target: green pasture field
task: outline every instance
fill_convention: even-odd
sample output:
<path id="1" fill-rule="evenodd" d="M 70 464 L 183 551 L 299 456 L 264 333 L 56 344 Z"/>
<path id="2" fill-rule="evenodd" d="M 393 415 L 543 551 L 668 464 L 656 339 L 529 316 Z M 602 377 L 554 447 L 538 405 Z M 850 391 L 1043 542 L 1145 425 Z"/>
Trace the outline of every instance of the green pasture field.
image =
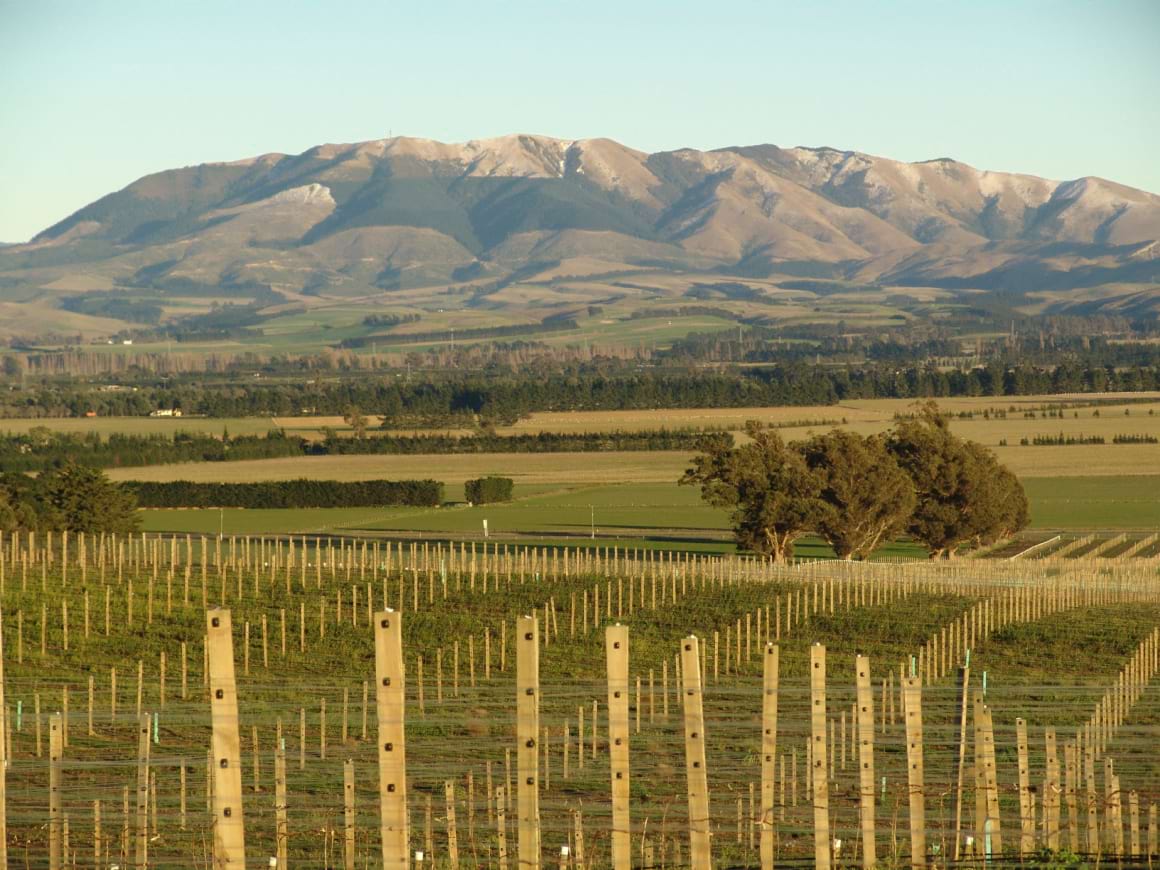
<path id="1" fill-rule="evenodd" d="M 1032 506 L 1033 527 L 1088 530 L 1100 529 L 1117 530 L 1137 529 L 1153 531 L 1160 528 L 1160 477 L 1153 475 L 1113 476 L 1046 478 L 1026 478 L 1023 482 Z"/>
<path id="2" fill-rule="evenodd" d="M 583 545 L 595 531 L 595 543 L 713 552 L 734 552 L 726 511 L 702 504 L 697 489 L 668 483 L 641 483 L 614 485 L 519 485 L 512 503 L 470 507 L 460 502 L 434 508 L 215 509 L 142 510 L 143 528 L 146 532 L 212 534 L 357 534 L 482 540 L 482 521 L 488 519 L 489 532 L 499 540 Z M 1153 496 L 1158 477 L 1094 477 L 1090 478 L 1033 478 L 1025 481 L 1032 504 L 1033 528 L 1072 530 L 1151 530 L 1160 527 L 1160 501 Z M 922 556 L 921 548 L 899 542 L 880 550 L 878 556 Z M 799 557 L 833 556 L 830 550 L 819 542 L 806 540 L 798 548 Z M 448 489 L 448 498 L 463 498 L 458 492 Z"/>

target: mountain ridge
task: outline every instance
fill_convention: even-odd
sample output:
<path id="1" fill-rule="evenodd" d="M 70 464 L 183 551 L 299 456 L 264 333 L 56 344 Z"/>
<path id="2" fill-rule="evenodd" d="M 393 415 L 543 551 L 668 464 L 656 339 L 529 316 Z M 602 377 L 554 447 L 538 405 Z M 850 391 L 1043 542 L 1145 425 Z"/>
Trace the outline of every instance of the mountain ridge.
<path id="1" fill-rule="evenodd" d="M 4 247 L 0 256 L 0 285 L 53 294 L 132 288 L 165 294 L 262 291 L 289 300 L 383 296 L 383 304 L 433 305 L 441 294 L 485 293 L 479 282 L 506 284 L 534 279 L 540 258 L 573 265 L 588 275 L 649 268 L 675 274 L 705 271 L 773 282 L 784 273 L 879 284 L 1027 295 L 1128 284 L 1134 293 L 1111 293 L 1109 304 L 1126 297 L 1133 311 L 1155 312 L 1153 262 L 1160 233 L 1160 196 L 1092 175 L 1064 181 L 982 169 L 945 157 L 909 163 L 852 150 L 766 144 L 646 153 L 606 138 L 572 139 L 513 134 L 455 144 L 404 136 L 362 142 L 320 144 L 298 154 L 269 153 L 233 161 L 200 164 L 148 174 L 51 225 L 25 244 Z"/>

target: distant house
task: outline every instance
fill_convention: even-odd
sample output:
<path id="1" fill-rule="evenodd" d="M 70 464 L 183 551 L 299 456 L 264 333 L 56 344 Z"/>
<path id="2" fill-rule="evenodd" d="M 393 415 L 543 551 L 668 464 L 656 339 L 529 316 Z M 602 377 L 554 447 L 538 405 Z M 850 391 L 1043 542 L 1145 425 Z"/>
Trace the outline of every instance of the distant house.
<path id="1" fill-rule="evenodd" d="M 181 409 L 175 409 L 157 409 L 150 412 L 148 416 L 155 418 L 182 417 L 182 413 Z"/>
<path id="2" fill-rule="evenodd" d="M 131 339 L 124 339 L 121 343 L 125 346 L 129 346 L 133 345 L 133 340 Z"/>

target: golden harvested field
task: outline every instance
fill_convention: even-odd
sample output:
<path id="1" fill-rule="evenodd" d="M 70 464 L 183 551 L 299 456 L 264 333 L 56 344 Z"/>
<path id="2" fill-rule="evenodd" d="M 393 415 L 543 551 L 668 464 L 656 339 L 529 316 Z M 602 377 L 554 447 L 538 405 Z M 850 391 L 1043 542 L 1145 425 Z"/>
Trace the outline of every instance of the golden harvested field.
<path id="1" fill-rule="evenodd" d="M 1090 445 L 1085 448 L 1090 451 L 1123 450 L 1134 446 L 1149 447 L 1153 451 L 1160 452 L 1158 445 L 1116 445 L 1112 443 L 1115 435 L 1148 435 L 1160 438 L 1160 403 L 1130 406 L 1105 406 L 1099 409 L 1100 417 L 1093 416 L 1093 409 L 1087 408 L 1064 412 L 1064 417 L 1025 419 L 1019 414 L 1009 414 L 1006 419 L 985 419 L 977 416 L 972 419 L 951 419 L 950 426 L 956 434 L 1003 452 L 1000 442 L 1005 440 L 1008 446 L 1024 450 L 1032 448 L 1019 448 L 1021 438 L 1033 439 L 1037 435 L 1074 437 L 1101 436 L 1107 442 L 1103 445 Z M 849 424 L 841 426 L 863 434 L 870 434 L 887 430 L 895 422 L 891 419 L 863 420 L 849 419 Z M 831 426 L 784 427 L 780 432 L 786 440 L 801 439 Z M 1127 416 L 1123 415 L 1126 407 L 1131 413 Z"/>
<path id="2" fill-rule="evenodd" d="M 372 456 L 325 456 L 214 463 L 190 463 L 109 470 L 110 477 L 117 480 L 175 480 L 241 482 L 304 478 L 343 480 L 433 478 L 458 487 L 467 479 L 494 474 L 513 478 L 518 485 L 562 485 L 624 483 L 674 483 L 688 465 L 691 454 L 679 451 L 641 452 Z M 999 459 L 1021 477 L 1061 477 L 1160 474 L 1160 447 L 1153 445 L 1109 445 L 1101 447 L 1079 446 L 1057 447 L 1008 447 L 995 449 Z"/>
<path id="3" fill-rule="evenodd" d="M 915 402 L 908 399 L 870 399 L 827 405 L 750 408 L 709 408 L 535 413 L 513 425 L 496 429 L 501 434 L 552 432 L 571 433 L 684 427 L 741 430 L 750 419 L 784 426 L 799 421 L 846 421 L 850 424 L 877 424 L 878 428 L 890 426 L 896 413 L 907 413 Z M 1061 423 L 1092 433 L 1154 431 L 1160 427 L 1160 391 L 1130 394 L 1137 403 L 1124 403 L 1125 394 L 1106 393 L 939 399 L 939 406 L 950 413 L 1008 410 L 1008 421 L 955 421 L 955 426 L 992 428 L 1004 422 L 1011 428 L 993 438 L 979 437 L 986 444 L 1013 433 L 1058 432 Z M 263 433 L 274 427 L 309 437 L 327 426 L 340 432 L 350 430 L 340 415 L 230 418 L 161 418 L 137 417 L 0 419 L 0 432 L 25 432 L 40 425 L 58 431 L 87 433 L 170 434 L 179 431 L 220 433 L 225 428 L 232 434 Z M 1052 404 L 1089 405 L 1067 411 L 1066 420 L 1047 419 L 1023 420 L 1022 411 Z M 373 431 L 381 426 L 382 418 L 367 412 L 368 427 Z M 1100 407 L 1100 418 L 1093 418 L 1092 402 L 1109 402 Z M 391 431 L 408 435 L 416 430 L 404 429 Z M 436 430 L 467 434 L 463 429 Z M 1149 410 L 1156 411 L 1152 420 L 1147 419 Z M 1131 414 L 1124 418 L 1125 407 Z"/>
<path id="4" fill-rule="evenodd" d="M 675 482 L 687 465 L 690 455 L 682 452 L 611 452 L 601 453 L 421 455 L 407 456 L 326 456 L 214 463 L 190 463 L 109 470 L 110 477 L 117 480 L 244 482 L 305 478 L 336 480 L 395 479 L 437 479 L 452 487 L 462 485 L 465 480 L 495 473 L 513 478 L 518 485 L 637 483 Z"/>
<path id="5" fill-rule="evenodd" d="M 890 415 L 876 411 L 858 409 L 847 406 L 796 406 L 764 408 L 712 408 L 609 411 L 553 412 L 535 413 L 509 427 L 496 427 L 501 434 L 523 434 L 545 432 L 575 433 L 644 430 L 664 428 L 708 428 L 741 430 L 749 419 L 779 425 L 801 421 L 821 422 L 825 421 L 876 422 L 890 419 Z"/>
<path id="6" fill-rule="evenodd" d="M 1022 478 L 1055 477 L 1090 477 L 1160 475 L 1160 445 L 1123 445 L 1084 446 L 1002 447 L 992 448 L 1001 462 Z"/>
<path id="7" fill-rule="evenodd" d="M 48 418 L 26 419 L 22 418 L 0 419 L 0 432 L 11 433 L 24 433 L 34 428 L 43 427 L 54 431 L 84 434 L 97 433 L 104 437 L 114 434 L 147 435 L 172 435 L 179 432 L 193 432 L 220 435 L 225 428 L 231 435 L 250 434 L 264 434 L 270 430 L 278 427 L 271 417 L 227 418 L 209 418 L 193 417 L 171 418 L 140 417 Z"/>
<path id="8" fill-rule="evenodd" d="M 573 433 L 683 427 L 741 429 L 749 419 L 782 426 L 799 421 L 846 421 L 850 424 L 877 424 L 860 431 L 876 431 L 891 426 L 895 414 L 909 413 L 914 399 L 872 399 L 851 401 L 836 405 L 790 406 L 786 407 L 670 409 L 614 411 L 548 412 L 535 413 L 511 426 L 497 429 L 502 434 L 549 432 Z M 1001 410 L 1008 411 L 1008 423 L 1023 433 L 1019 424 L 1026 425 L 1028 432 L 1051 432 L 1050 424 L 1064 422 L 1056 419 L 1023 419 L 1023 412 L 1044 405 L 1101 402 L 1112 403 L 1100 407 L 1097 423 L 1101 425 L 1110 419 L 1122 421 L 1118 432 L 1137 431 L 1128 427 L 1146 425 L 1149 408 L 1155 411 L 1150 432 L 1160 429 L 1160 392 L 1132 393 L 1132 399 L 1150 398 L 1152 403 L 1123 403 L 1124 394 L 1085 394 L 939 399 L 939 406 L 952 414 Z M 1094 407 L 1081 407 L 1065 412 L 1069 423 L 1078 412 L 1080 424 L 1091 423 Z M 1004 421 L 979 419 L 972 421 L 956 421 L 955 426 L 973 424 L 988 428 Z M 1124 419 L 1124 408 L 1130 409 L 1130 416 Z"/>
<path id="9" fill-rule="evenodd" d="M 939 405 L 952 413 L 1006 410 L 1006 419 L 952 419 L 955 433 L 988 446 L 1020 477 L 1037 477 L 1160 474 L 1160 444 L 1111 444 L 1115 435 L 1147 435 L 1160 438 L 1160 393 L 1134 394 L 1151 402 L 1126 403 L 1116 394 L 957 399 L 944 400 Z M 432 476 L 454 484 L 482 474 L 499 473 L 526 483 L 655 482 L 674 480 L 688 464 L 686 453 L 631 453 L 617 454 L 490 454 L 466 456 L 413 456 L 317 457 L 230 463 L 227 467 L 182 465 L 150 469 L 128 469 L 114 473 L 121 479 L 263 480 L 300 476 L 352 479 Z M 780 426 L 785 440 L 803 439 L 838 424 L 864 434 L 884 431 L 893 424 L 895 414 L 909 411 L 911 400 L 860 400 L 833 406 L 538 413 L 498 431 L 502 434 L 527 434 L 541 431 L 571 433 L 684 427 L 725 429 L 737 433 L 751 418 Z M 261 435 L 274 427 L 307 437 L 318 437 L 323 427 L 349 432 L 340 416 L 264 418 L 78 418 L 0 421 L 0 429 L 20 433 L 41 425 L 58 431 L 171 435 L 181 431 Z M 1105 445 L 1024 447 L 1020 439 L 1061 434 L 1071 437 L 1102 436 Z M 1099 399 L 1110 403 L 1064 410 L 1061 417 L 1023 418 L 1024 409 L 1036 409 L 1045 404 L 1088 403 Z M 448 429 L 449 434 L 468 435 L 465 429 Z M 369 417 L 372 430 L 380 424 L 379 417 Z M 414 434 L 416 430 L 398 430 L 393 434 Z"/>
<path id="10" fill-rule="evenodd" d="M 104 437 L 114 434 L 149 435 L 157 434 L 170 436 L 179 432 L 192 432 L 219 435 L 226 429 L 232 435 L 258 434 L 263 435 L 275 428 L 310 439 L 321 438 L 323 428 L 331 428 L 341 432 L 350 432 L 349 428 L 341 416 L 209 418 L 202 417 L 158 418 L 140 416 L 135 417 L 57 418 L 18 418 L 0 419 L 0 433 L 24 433 L 34 428 L 43 427 L 54 431 L 84 434 L 96 432 Z M 381 424 L 381 417 L 367 415 L 369 429 L 376 430 Z M 417 434 L 420 430 L 392 430 L 392 434 Z M 456 434 L 471 434 L 466 430 L 446 430 Z"/>

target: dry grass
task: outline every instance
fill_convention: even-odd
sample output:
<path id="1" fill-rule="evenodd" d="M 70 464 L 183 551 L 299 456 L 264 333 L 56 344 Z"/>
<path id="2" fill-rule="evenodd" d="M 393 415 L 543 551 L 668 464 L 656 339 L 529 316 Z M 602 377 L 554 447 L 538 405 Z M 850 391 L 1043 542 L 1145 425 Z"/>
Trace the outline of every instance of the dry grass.
<path id="1" fill-rule="evenodd" d="M 342 480 L 435 478 L 455 487 L 470 478 L 496 474 L 513 478 L 519 484 L 674 483 L 688 465 L 691 453 L 677 452 L 642 452 L 372 456 L 325 456 L 214 463 L 192 463 L 109 470 L 110 477 L 119 480 L 265 481 L 304 477 L 308 478 Z M 1000 460 L 1021 478 L 1160 475 L 1160 449 L 1153 445 L 994 448 Z"/>
<path id="2" fill-rule="evenodd" d="M 1160 475 L 1160 448 L 1156 445 L 1106 445 L 1101 446 L 1027 447 L 1007 447 L 993 448 L 1000 461 L 1020 478 L 1067 477 L 1142 476 Z"/>
<path id="3" fill-rule="evenodd" d="M 682 452 L 625 452 L 615 453 L 499 454 L 385 456 L 326 456 L 245 461 L 222 463 L 191 463 L 110 470 L 110 477 L 117 480 L 247 482 L 307 478 L 335 480 L 398 479 L 438 479 L 450 486 L 460 486 L 468 479 L 493 474 L 511 477 L 520 485 L 635 483 L 674 483 L 687 466 L 690 455 Z"/>
<path id="4" fill-rule="evenodd" d="M 0 431 L 11 433 L 24 433 L 34 428 L 42 427 L 61 432 L 87 434 L 95 432 L 104 437 L 113 434 L 148 435 L 172 435 L 179 432 L 194 432 L 220 435 L 226 429 L 231 435 L 248 434 L 264 434 L 271 429 L 278 428 L 273 418 L 265 417 L 235 418 L 222 419 L 189 417 L 175 418 L 141 417 L 54 418 L 46 419 L 0 419 Z"/>
<path id="5" fill-rule="evenodd" d="M 915 401 L 908 399 L 853 400 L 837 405 L 746 408 L 659 409 L 615 411 L 549 412 L 535 413 L 511 426 L 498 430 L 505 434 L 546 431 L 567 433 L 685 427 L 712 427 L 740 430 L 750 419 L 779 425 L 804 420 L 845 420 L 852 424 L 877 424 L 875 431 L 891 426 L 895 414 L 909 413 Z M 1146 398 L 1155 399 L 1152 403 L 1122 404 L 1123 394 L 1042 395 L 1015 397 L 956 398 L 939 400 L 939 406 L 951 414 L 1014 409 L 1007 421 L 984 420 L 956 421 L 955 426 L 993 427 L 1005 421 L 1022 434 L 1051 430 L 1051 425 L 1073 420 L 1024 420 L 1022 412 L 1047 404 L 1063 404 L 1121 400 L 1120 404 L 1101 407 L 1097 425 L 1119 421 L 1119 428 L 1111 426 L 1116 432 L 1160 431 L 1160 392 L 1131 394 L 1134 399 Z M 1092 408 L 1078 408 L 1080 424 L 1091 430 Z M 1158 411 L 1149 428 L 1147 413 L 1150 408 Z M 1132 412 L 1128 418 L 1122 416 L 1126 407 Z"/>
<path id="6" fill-rule="evenodd" d="M 569 433 L 602 432 L 613 430 L 631 431 L 664 428 L 719 428 L 738 431 L 750 420 L 782 425 L 792 422 L 810 420 L 823 420 L 868 422 L 889 421 L 889 416 L 879 412 L 838 406 L 806 406 L 802 407 L 667 409 L 653 410 L 558 412 L 535 413 L 511 426 L 498 429 L 503 434 L 537 433 L 542 431 Z"/>
<path id="7" fill-rule="evenodd" d="M 1144 434 L 1160 437 L 1160 392 L 1133 395 L 1155 401 L 1127 404 L 1119 394 L 944 399 L 939 405 L 951 413 L 1007 409 L 1007 419 L 953 419 L 951 425 L 955 433 L 994 449 L 1002 461 L 1021 477 L 1087 476 L 1160 474 L 1160 449 L 1155 445 L 1113 445 L 1116 434 Z M 600 454 L 318 457 L 231 463 L 227 467 L 169 466 L 157 469 L 131 469 L 116 473 L 122 479 L 266 480 L 298 476 L 358 479 L 431 476 L 453 483 L 482 474 L 501 473 L 526 483 L 655 482 L 674 480 L 686 466 L 688 455 L 680 453 Z M 549 432 L 571 433 L 668 428 L 715 428 L 739 432 L 749 419 L 779 425 L 786 440 L 798 440 L 832 427 L 833 421 L 865 435 L 884 431 L 892 425 L 895 414 L 909 411 L 911 400 L 859 400 L 834 406 L 568 412 L 538 413 L 498 431 L 503 435 Z M 145 417 L 0 421 L 0 430 L 23 433 L 36 426 L 71 432 L 170 434 L 181 431 L 259 435 L 274 427 L 309 438 L 320 437 L 323 427 L 350 432 L 340 416 L 209 419 L 202 418 L 154 419 Z M 1061 434 L 1068 436 L 1103 436 L 1106 445 L 1063 447 L 1020 447 L 1020 438 Z M 1119 402 L 1098 407 L 1081 407 L 1063 412 L 1063 417 L 1024 419 L 1022 411 L 1048 404 L 1089 402 L 1095 400 Z M 381 423 L 381 417 L 367 416 L 372 433 Z M 450 429 L 449 434 L 468 435 L 466 430 Z M 400 430 L 392 434 L 422 434 L 412 430 Z M 788 426 L 803 421 L 814 425 Z"/>

